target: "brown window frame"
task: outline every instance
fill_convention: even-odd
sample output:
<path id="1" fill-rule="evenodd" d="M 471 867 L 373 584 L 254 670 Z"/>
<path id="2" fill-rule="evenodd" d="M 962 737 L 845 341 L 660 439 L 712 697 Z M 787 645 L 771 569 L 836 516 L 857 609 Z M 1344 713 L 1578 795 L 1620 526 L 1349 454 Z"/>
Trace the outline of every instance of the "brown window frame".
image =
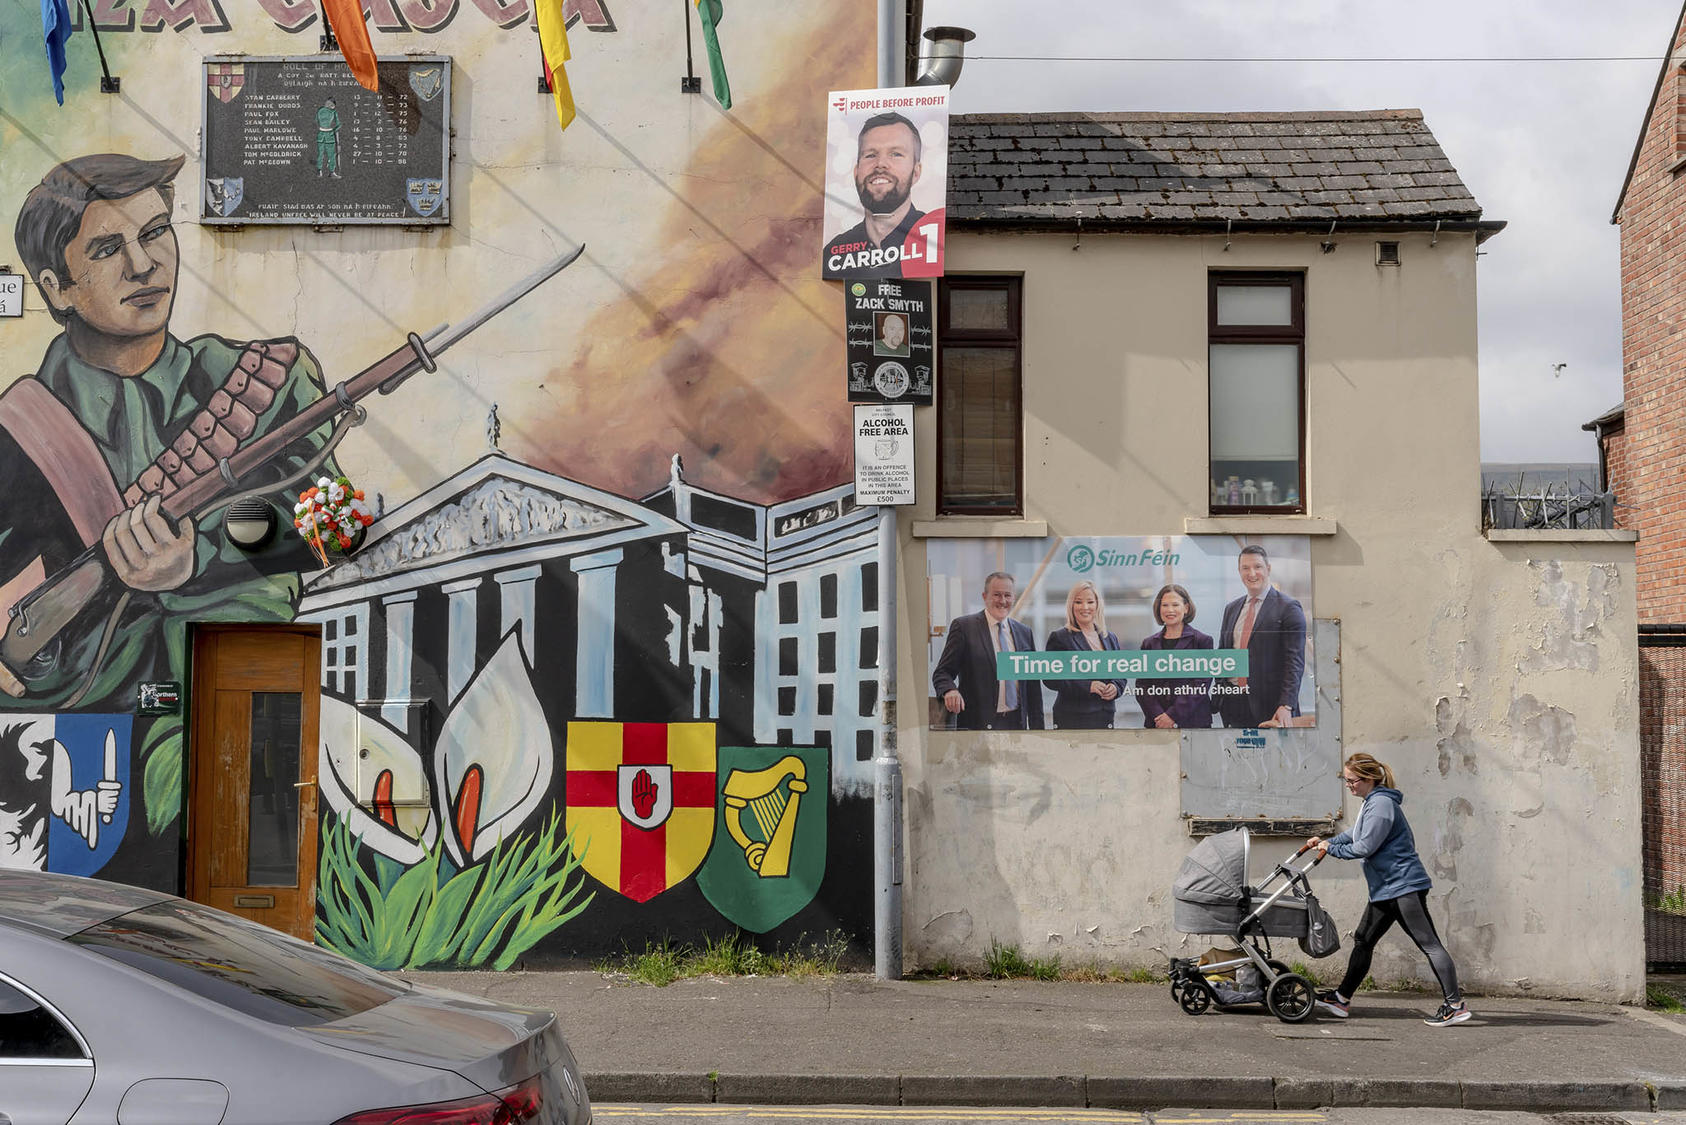
<path id="1" fill-rule="evenodd" d="M 1208 277 L 1208 423 L 1210 428 L 1210 346 L 1217 344 L 1252 343 L 1292 343 L 1298 346 L 1297 412 L 1298 424 L 1297 483 L 1298 505 L 1235 505 L 1212 503 L 1208 487 L 1209 513 L 1214 516 L 1235 515 L 1293 515 L 1306 513 L 1306 366 L 1305 273 L 1292 271 L 1251 271 L 1241 272 L 1209 271 Z M 1291 320 L 1290 325 L 1218 325 L 1217 288 L 1242 286 L 1277 287 L 1290 286 Z M 1209 427 L 1208 478 L 1213 478 Z"/>
<path id="2" fill-rule="evenodd" d="M 937 393 L 936 512 L 940 515 L 988 515 L 1006 518 L 1022 518 L 1024 507 L 1024 413 L 1022 275 L 948 275 L 938 283 L 937 343 L 939 379 L 943 377 L 941 354 L 948 345 L 1012 350 L 1014 387 L 1018 403 L 1018 424 L 1015 429 L 1014 494 L 1012 507 L 952 504 L 947 501 L 944 446 L 948 439 L 941 392 Z M 950 292 L 956 290 L 1005 291 L 1007 298 L 1007 315 L 1011 328 L 1004 330 L 956 330 L 950 327 Z"/>

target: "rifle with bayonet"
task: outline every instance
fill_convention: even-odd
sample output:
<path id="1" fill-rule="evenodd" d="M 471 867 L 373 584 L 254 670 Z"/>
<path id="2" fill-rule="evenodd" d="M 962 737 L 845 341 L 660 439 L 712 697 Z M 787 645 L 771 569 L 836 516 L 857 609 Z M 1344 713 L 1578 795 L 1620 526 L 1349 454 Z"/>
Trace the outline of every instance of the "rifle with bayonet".
<path id="1" fill-rule="evenodd" d="M 577 259 L 583 252 L 584 244 L 551 260 L 456 326 L 442 325 L 423 336 L 411 332 L 399 347 L 288 419 L 217 461 L 215 471 L 203 472 L 163 498 L 160 510 L 174 522 L 186 518 L 197 520 L 246 492 L 273 492 L 288 482 L 271 482 L 258 489 L 248 489 L 241 483 L 305 436 L 333 424 L 336 433 L 294 480 L 323 462 L 349 426 L 362 420 L 361 400 L 374 393 L 389 394 L 418 371 L 435 371 L 438 356 Z M 32 662 L 91 606 L 110 606 L 107 590 L 115 579 L 102 543 L 95 542 L 13 604 L 0 647 L 0 663 L 17 675 L 27 690 Z M 67 705 L 74 706 L 91 683 L 129 598 L 126 591 L 106 617 L 104 638 L 76 696 Z"/>

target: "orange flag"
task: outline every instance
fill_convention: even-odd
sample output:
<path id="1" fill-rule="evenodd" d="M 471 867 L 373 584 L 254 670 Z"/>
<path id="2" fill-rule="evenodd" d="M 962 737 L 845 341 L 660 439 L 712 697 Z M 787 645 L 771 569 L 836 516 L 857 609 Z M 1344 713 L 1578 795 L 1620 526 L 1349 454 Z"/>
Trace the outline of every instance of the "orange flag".
<path id="1" fill-rule="evenodd" d="M 376 59 L 363 13 L 361 0 L 321 0 L 323 11 L 348 65 L 359 84 L 372 92 L 378 89 L 378 81 Z"/>

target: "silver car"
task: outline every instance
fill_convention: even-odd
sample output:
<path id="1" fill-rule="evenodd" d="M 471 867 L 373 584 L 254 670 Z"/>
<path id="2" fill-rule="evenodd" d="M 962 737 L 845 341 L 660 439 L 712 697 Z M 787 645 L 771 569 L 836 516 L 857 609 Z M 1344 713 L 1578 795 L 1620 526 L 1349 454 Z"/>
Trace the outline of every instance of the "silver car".
<path id="1" fill-rule="evenodd" d="M 220 1125 L 587 1125 L 592 1115 L 576 1061 L 551 1012 L 507 1007 L 399 980 L 255 923 L 161 893 L 94 880 L 29 872 L 0 871 L 0 1125 Z"/>

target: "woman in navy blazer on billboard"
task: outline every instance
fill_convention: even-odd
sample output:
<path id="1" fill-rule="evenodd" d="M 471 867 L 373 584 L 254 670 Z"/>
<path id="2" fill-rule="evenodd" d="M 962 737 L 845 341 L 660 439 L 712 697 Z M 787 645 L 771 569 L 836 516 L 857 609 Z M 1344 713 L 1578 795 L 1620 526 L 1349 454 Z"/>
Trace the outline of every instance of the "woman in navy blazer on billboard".
<path id="1" fill-rule="evenodd" d="M 1125 679 L 1085 679 L 1075 680 L 1045 680 L 1045 685 L 1057 693 L 1052 713 L 1055 727 L 1061 729 L 1104 729 L 1112 727 L 1117 699 L 1128 687 Z M 1097 586 L 1090 580 L 1080 580 L 1072 588 L 1066 601 L 1066 626 L 1051 632 L 1045 647 L 1047 651 L 1118 651 L 1121 647 L 1118 637 L 1106 629 L 1103 601 Z"/>
<path id="2" fill-rule="evenodd" d="M 1144 714 L 1144 727 L 1164 729 L 1210 728 L 1213 717 L 1210 700 L 1211 678 L 1137 680 L 1135 695 Z M 1179 585 L 1167 584 L 1158 591 L 1153 604 L 1154 618 L 1163 628 L 1142 641 L 1141 649 L 1214 649 L 1212 636 L 1190 627 L 1195 615 L 1195 606 L 1187 590 Z"/>

